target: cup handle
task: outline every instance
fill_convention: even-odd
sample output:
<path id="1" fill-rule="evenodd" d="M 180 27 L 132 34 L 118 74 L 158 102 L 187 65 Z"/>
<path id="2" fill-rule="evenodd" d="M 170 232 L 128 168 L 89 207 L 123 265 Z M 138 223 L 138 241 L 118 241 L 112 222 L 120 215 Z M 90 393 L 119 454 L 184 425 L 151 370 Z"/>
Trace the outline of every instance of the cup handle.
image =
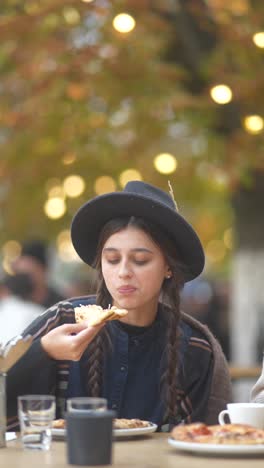
<path id="1" fill-rule="evenodd" d="M 220 424 L 220 425 L 224 425 L 229 423 L 230 422 L 226 422 L 225 418 L 227 414 L 229 418 L 229 412 L 228 410 L 224 410 L 220 412 L 218 416 L 218 420 Z"/>

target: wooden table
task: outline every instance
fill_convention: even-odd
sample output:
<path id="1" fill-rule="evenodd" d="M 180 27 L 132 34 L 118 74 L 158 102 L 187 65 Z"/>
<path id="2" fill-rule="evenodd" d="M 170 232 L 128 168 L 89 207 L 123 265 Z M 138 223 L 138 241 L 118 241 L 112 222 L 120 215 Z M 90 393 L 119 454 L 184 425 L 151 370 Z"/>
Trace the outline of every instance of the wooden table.
<path id="1" fill-rule="evenodd" d="M 153 434 L 143 438 L 131 439 L 129 440 L 121 439 L 114 442 L 113 451 L 113 463 L 112 467 L 127 468 L 133 467 L 138 468 L 211 468 L 229 468 L 230 464 L 235 468 L 249 468 L 263 468 L 263 464 L 264 456 L 257 458 L 248 458 L 244 456 L 240 458 L 218 457 L 184 454 L 177 451 L 169 446 L 167 442 L 168 434 Z M 7 447 L 0 449 L 0 467 L 25 468 L 41 468 L 54 467 L 59 468 L 68 466 L 66 456 L 66 445 L 64 441 L 53 441 L 51 450 L 47 452 L 31 451 L 21 449 L 20 440 L 7 442 Z"/>

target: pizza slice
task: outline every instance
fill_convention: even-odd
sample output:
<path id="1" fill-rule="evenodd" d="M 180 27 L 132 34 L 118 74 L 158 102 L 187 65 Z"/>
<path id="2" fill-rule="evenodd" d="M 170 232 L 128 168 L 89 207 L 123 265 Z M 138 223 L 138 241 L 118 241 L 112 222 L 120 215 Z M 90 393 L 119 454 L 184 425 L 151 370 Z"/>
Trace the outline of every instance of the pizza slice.
<path id="1" fill-rule="evenodd" d="M 75 314 L 75 319 L 76 323 L 79 323 L 85 321 L 87 322 L 89 326 L 95 326 L 110 320 L 119 320 L 129 312 L 125 309 L 119 309 L 113 305 L 111 308 L 105 309 L 98 305 L 92 304 L 94 305 L 82 305 L 74 308 Z"/>
<path id="2" fill-rule="evenodd" d="M 264 430 L 258 429 L 252 426 L 241 424 L 236 424 L 216 425 L 208 426 L 203 423 L 194 423 L 192 424 L 180 425 L 173 428 L 171 434 L 174 439 L 186 442 L 193 442 L 203 444 L 247 445 L 260 444 L 264 444 Z"/>
<path id="3" fill-rule="evenodd" d="M 115 418 L 113 423 L 114 429 L 129 429 L 142 428 L 151 426 L 151 423 L 147 421 L 138 419 L 135 419 Z"/>

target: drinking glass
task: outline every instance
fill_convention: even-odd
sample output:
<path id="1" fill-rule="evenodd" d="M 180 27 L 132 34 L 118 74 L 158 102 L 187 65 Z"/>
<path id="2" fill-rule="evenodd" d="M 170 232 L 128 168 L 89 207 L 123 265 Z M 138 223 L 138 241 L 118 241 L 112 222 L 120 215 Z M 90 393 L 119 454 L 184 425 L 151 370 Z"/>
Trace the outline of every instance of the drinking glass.
<path id="1" fill-rule="evenodd" d="M 18 397 L 18 413 L 20 425 L 21 437 L 22 444 L 24 449 L 50 450 L 52 435 L 51 436 L 52 422 L 55 417 L 55 397 L 50 395 L 26 395 Z"/>
<path id="2" fill-rule="evenodd" d="M 114 412 L 109 410 L 87 411 L 78 410 L 76 411 L 68 412 L 66 416 L 67 426 L 66 442 L 68 463 L 72 465 L 84 465 L 88 466 L 107 465 L 111 465 L 112 459 L 113 420 L 115 416 Z"/>

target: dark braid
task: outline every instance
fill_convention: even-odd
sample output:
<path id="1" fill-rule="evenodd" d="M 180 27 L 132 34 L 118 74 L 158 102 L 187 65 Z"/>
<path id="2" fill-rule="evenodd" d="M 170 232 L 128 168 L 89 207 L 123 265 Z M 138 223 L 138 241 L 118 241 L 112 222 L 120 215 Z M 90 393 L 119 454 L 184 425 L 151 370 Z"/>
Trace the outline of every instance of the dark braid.
<path id="1" fill-rule="evenodd" d="M 103 349 L 103 338 L 100 333 L 93 339 L 88 348 L 89 357 L 87 363 L 88 367 L 87 380 L 87 390 L 90 396 L 97 397 L 101 395 L 102 383 L 102 371 Z"/>
<path id="2" fill-rule="evenodd" d="M 177 377 L 178 363 L 179 337 L 180 305 L 180 293 L 183 282 L 183 275 L 178 265 L 173 269 L 172 267 L 172 278 L 165 280 L 163 292 L 163 299 L 170 308 L 166 308 L 167 320 L 167 336 L 165 353 L 167 365 L 161 379 L 162 394 L 164 399 L 166 411 L 165 419 L 167 418 L 172 424 L 176 424 L 180 416 L 177 402 L 178 400 L 178 389 L 177 385 L 178 375 Z"/>
<path id="3" fill-rule="evenodd" d="M 164 399 L 166 411 L 166 415 L 170 422 L 176 422 L 179 415 L 179 411 L 177 403 L 178 397 L 177 380 L 179 337 L 180 305 L 180 292 L 183 287 L 186 273 L 184 267 L 176 256 L 175 251 L 175 245 L 165 233 L 150 222 L 146 222 L 140 218 L 131 217 L 129 218 L 120 218 L 109 221 L 102 230 L 98 244 L 97 254 L 95 264 L 98 274 L 97 303 L 106 309 L 113 301 L 106 287 L 101 270 L 101 253 L 106 240 L 115 233 L 129 226 L 137 227 L 147 233 L 161 249 L 172 272 L 172 278 L 164 280 L 162 291 L 162 302 L 166 307 L 167 325 L 167 343 L 165 351 L 166 361 L 166 367 L 161 379 L 161 392 Z M 87 386 L 89 393 L 93 396 L 99 396 L 102 390 L 102 373 L 104 353 L 109 338 L 104 328 L 90 344 L 88 348 L 89 357 L 88 364 Z"/>
<path id="4" fill-rule="evenodd" d="M 108 334 L 104 328 L 98 334 L 92 341 L 88 347 L 87 351 L 89 356 L 87 363 L 88 368 L 87 377 L 87 390 L 89 395 L 97 397 L 101 396 L 102 388 L 102 375 L 103 363 L 105 347 L 110 341 Z M 103 308 L 107 308 L 110 303 L 111 305 L 112 299 L 107 290 L 101 273 L 99 273 L 96 300 L 97 304 L 102 306 Z"/>

